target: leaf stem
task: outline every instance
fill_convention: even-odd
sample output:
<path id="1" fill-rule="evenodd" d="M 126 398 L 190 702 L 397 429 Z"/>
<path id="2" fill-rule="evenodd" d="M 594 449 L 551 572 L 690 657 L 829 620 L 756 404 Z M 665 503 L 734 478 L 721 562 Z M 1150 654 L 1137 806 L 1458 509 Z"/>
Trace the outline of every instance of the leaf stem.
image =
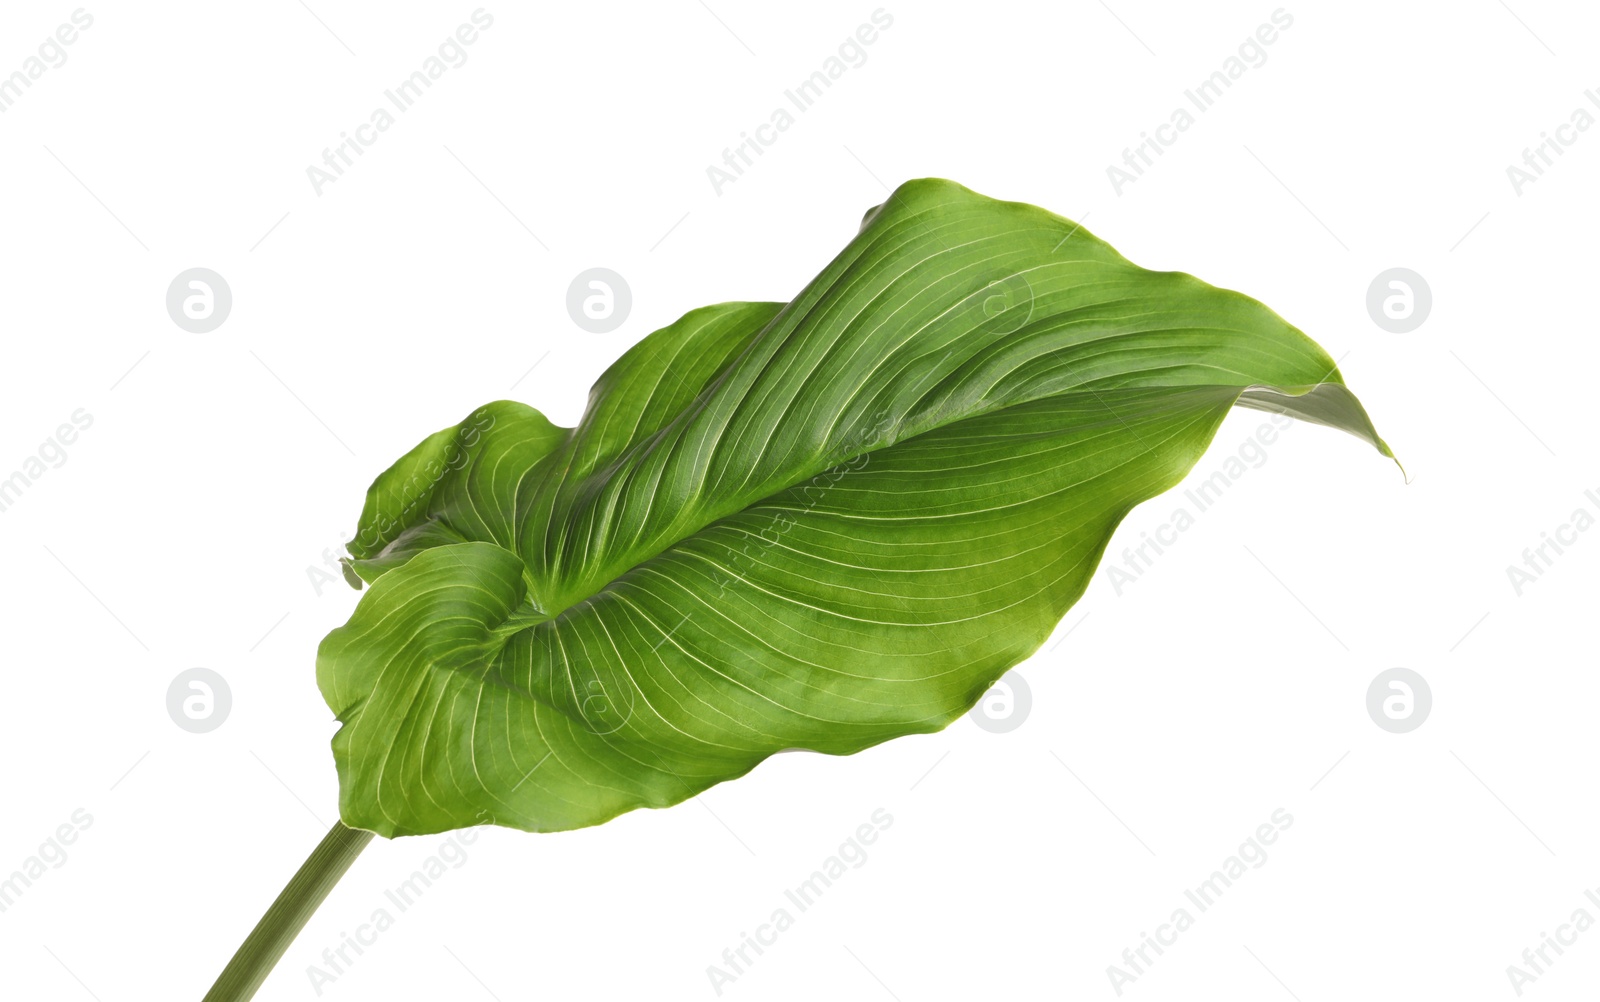
<path id="1" fill-rule="evenodd" d="M 373 836 L 371 832 L 350 828 L 337 820 L 284 888 L 236 952 L 204 998 L 203 1002 L 249 1002 L 297 935 Z"/>

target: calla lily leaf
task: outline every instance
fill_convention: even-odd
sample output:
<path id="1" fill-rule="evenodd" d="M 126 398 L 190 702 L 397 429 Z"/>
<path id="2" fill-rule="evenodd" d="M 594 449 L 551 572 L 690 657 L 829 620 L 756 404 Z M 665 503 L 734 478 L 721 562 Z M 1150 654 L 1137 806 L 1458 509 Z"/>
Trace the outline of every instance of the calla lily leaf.
<path id="1" fill-rule="evenodd" d="M 392 837 L 486 823 L 544 832 L 596 825 L 632 808 L 670 806 L 792 747 L 845 755 L 901 735 L 936 731 L 965 713 L 999 676 L 1035 651 L 1082 593 L 1121 518 L 1186 476 L 1233 405 L 1272 410 L 1349 432 L 1391 455 L 1326 351 L 1261 303 L 1183 274 L 1140 269 L 1078 224 L 1031 205 L 993 200 L 945 180 L 908 182 L 868 215 L 850 244 L 789 303 L 727 303 L 694 311 L 636 344 L 599 378 L 578 427 L 560 428 L 524 403 L 494 401 L 425 440 L 372 484 L 347 565 L 367 586 L 348 624 L 330 633 L 318 651 L 318 685 L 342 725 L 333 741 L 345 824 Z"/>

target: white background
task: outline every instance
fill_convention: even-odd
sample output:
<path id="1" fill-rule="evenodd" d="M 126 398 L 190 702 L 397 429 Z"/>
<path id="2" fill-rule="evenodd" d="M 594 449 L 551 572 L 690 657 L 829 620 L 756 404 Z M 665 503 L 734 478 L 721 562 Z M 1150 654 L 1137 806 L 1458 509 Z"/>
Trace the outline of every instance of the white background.
<path id="1" fill-rule="evenodd" d="M 1600 530 L 1585 534 L 1518 596 L 1505 571 L 1600 492 L 1593 414 L 1597 128 L 1518 195 L 1505 171 L 1599 89 L 1596 10 L 1547 0 L 1288 5 L 1294 26 L 1140 179 L 1116 193 L 1105 171 L 1272 15 L 1266 3 L 885 4 L 893 27 L 737 181 L 716 193 L 705 172 L 871 17 L 875 2 L 489 5 L 494 26 L 340 179 L 317 195 L 305 172 L 471 16 L 476 4 L 263 0 L 246 4 L 108 3 L 55 66 L 2 114 L 0 477 L 21 465 L 79 407 L 94 424 L 0 519 L 5 666 L 0 874 L 20 865 L 80 807 L 94 822 L 0 918 L 0 965 L 7 999 L 196 999 L 337 813 L 330 716 L 313 683 L 314 646 L 357 602 L 342 582 L 315 591 L 307 572 L 348 537 L 370 478 L 419 439 L 506 395 L 571 424 L 601 369 L 649 331 L 709 302 L 789 298 L 853 236 L 861 213 L 902 180 L 931 174 L 1072 216 L 1146 267 L 1182 269 L 1261 298 L 1329 348 L 1412 478 L 1350 436 L 1299 425 L 1121 595 L 1102 573 L 1023 674 L 1034 702 L 1020 728 L 992 735 L 970 721 L 843 759 L 787 754 L 689 804 L 549 837 L 493 829 L 321 995 L 341 999 L 717 998 L 706 973 L 879 807 L 894 825 L 721 996 L 744 999 L 1117 998 L 1106 973 L 1279 807 L 1295 819 L 1268 854 L 1122 995 L 1140 999 L 1515 999 L 1506 969 L 1600 888 L 1594 617 Z M 258 997 L 316 999 L 307 971 L 444 840 L 375 841 L 304 931 Z M 566 285 L 590 266 L 613 268 L 632 285 L 632 316 L 613 334 L 585 334 L 566 314 Z M 1381 731 L 1364 708 L 1369 681 L 1395 665 L 1418 670 L 1432 686 L 1433 714 L 1409 735 Z M 228 279 L 234 311 L 215 333 L 180 331 L 163 307 L 172 277 L 200 265 Z M 214 733 L 187 734 L 166 715 L 167 684 L 196 665 L 227 678 L 234 709 Z M 1431 284 L 1433 313 L 1411 334 L 1380 330 L 1364 304 L 1373 276 L 1400 265 Z M 19 68 L 75 7 L 29 0 L 0 10 L 0 75 Z M 1589 998 L 1600 981 L 1600 930 L 1590 930 L 1524 992 L 1543 1000 Z M 1171 517 L 1183 488 L 1134 512 L 1109 548 L 1111 558 Z M 1215 472 L 1263 418 L 1231 416 L 1192 479 Z"/>

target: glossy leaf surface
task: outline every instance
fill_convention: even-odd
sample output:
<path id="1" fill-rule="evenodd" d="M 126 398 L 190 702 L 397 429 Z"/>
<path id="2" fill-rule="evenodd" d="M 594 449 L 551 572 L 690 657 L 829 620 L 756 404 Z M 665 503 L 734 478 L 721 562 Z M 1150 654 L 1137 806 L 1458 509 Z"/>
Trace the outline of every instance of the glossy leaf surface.
<path id="1" fill-rule="evenodd" d="M 1259 302 L 1181 274 L 1141 270 L 1073 222 L 1029 205 L 991 200 L 945 180 L 908 182 L 870 214 L 846 249 L 789 304 L 731 303 L 697 310 L 641 341 L 600 378 L 577 428 L 558 428 L 525 404 L 496 401 L 421 443 L 373 483 L 352 550 L 351 568 L 370 584 L 350 621 L 319 648 L 318 684 L 343 725 L 334 740 L 344 822 L 388 836 L 429 833 L 485 822 L 544 832 L 597 824 L 632 808 L 669 806 L 791 747 L 844 755 L 900 735 L 938 730 L 965 712 L 1003 672 L 1034 652 L 1085 588 L 1117 524 L 1132 507 L 1181 481 L 1234 404 L 1284 412 L 1349 431 L 1389 454 L 1326 352 Z"/>

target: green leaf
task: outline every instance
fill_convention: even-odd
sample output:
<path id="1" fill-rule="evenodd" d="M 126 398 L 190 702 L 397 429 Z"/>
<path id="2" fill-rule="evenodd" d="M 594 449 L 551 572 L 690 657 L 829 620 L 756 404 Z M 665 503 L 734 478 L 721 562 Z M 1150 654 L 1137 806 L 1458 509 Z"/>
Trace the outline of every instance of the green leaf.
<path id="1" fill-rule="evenodd" d="M 897 736 L 940 729 L 965 712 L 1005 670 L 1032 654 L 1085 589 L 1114 529 L 1132 507 L 1181 481 L 1235 402 L 1348 430 L 1390 455 L 1326 352 L 1259 302 L 1181 274 L 1141 270 L 1078 225 L 1033 206 L 991 200 L 947 181 L 908 182 L 871 213 L 847 248 L 789 304 L 733 303 L 697 310 L 641 341 L 599 379 L 579 426 L 562 430 L 522 403 L 495 402 L 426 440 L 373 483 L 349 566 L 370 584 L 351 619 L 319 648 L 318 685 L 343 725 L 334 740 L 344 822 L 388 836 L 431 833 L 484 822 L 543 832 L 598 824 L 631 808 L 669 806 L 791 747 L 844 755 Z"/>

